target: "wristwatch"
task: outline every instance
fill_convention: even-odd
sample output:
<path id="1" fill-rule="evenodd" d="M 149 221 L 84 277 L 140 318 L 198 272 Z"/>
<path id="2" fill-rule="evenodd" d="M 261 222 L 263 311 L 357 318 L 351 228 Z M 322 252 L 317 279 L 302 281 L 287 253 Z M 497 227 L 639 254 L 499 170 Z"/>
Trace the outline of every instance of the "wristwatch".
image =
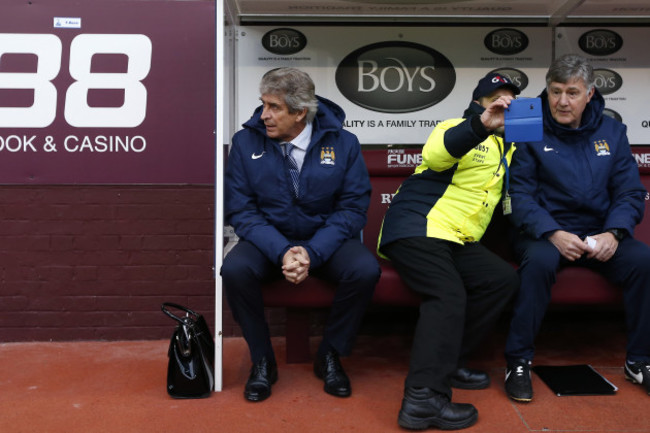
<path id="1" fill-rule="evenodd" d="M 626 234 L 625 230 L 616 228 L 611 228 L 613 229 L 608 229 L 607 232 L 612 233 L 616 240 L 620 242 L 626 235 Z"/>

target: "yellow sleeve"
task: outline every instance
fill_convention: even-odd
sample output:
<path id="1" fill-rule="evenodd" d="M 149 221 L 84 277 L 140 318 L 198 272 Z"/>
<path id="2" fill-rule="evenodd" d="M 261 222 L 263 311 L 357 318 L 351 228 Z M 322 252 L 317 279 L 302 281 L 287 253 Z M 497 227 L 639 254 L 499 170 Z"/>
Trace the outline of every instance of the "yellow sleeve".
<path id="1" fill-rule="evenodd" d="M 422 164 L 415 172 L 421 172 L 428 169 L 436 171 L 443 171 L 448 169 L 458 162 L 458 159 L 449 154 L 445 146 L 444 141 L 445 132 L 449 129 L 457 125 L 466 120 L 461 118 L 446 120 L 438 124 L 431 133 L 423 147 L 422 154 L 423 159 Z"/>

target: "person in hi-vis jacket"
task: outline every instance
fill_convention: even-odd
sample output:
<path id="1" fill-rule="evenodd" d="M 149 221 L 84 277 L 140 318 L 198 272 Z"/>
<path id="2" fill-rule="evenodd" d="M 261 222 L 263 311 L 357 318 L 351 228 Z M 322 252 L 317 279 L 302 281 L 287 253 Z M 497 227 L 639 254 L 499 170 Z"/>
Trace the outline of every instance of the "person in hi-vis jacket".
<path id="1" fill-rule="evenodd" d="M 451 403 L 452 388 L 479 389 L 488 387 L 491 382 L 487 373 L 469 368 L 464 364 L 468 355 L 481 341 L 494 324 L 518 287 L 518 276 L 511 265 L 479 243 L 495 211 L 501 212 L 501 202 L 508 209 L 507 187 L 508 167 L 514 151 L 514 145 L 503 141 L 504 111 L 520 91 L 508 78 L 497 73 L 489 73 L 479 81 L 464 117 L 445 121 L 436 126 L 422 149 L 423 162 L 400 186 L 385 215 L 377 251 L 391 260 L 405 284 L 422 297 L 402 404 L 397 423 L 406 428 L 421 429 L 431 427 L 454 429 L 469 427 L 477 420 L 478 412 L 472 404 Z"/>

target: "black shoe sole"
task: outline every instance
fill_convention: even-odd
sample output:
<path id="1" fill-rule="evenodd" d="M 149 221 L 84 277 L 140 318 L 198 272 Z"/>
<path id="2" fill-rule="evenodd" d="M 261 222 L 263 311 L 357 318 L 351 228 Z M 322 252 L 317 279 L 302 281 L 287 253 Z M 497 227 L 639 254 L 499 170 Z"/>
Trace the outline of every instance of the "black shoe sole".
<path id="1" fill-rule="evenodd" d="M 254 402 L 260 402 L 265 400 L 271 396 L 271 392 L 269 390 L 269 394 L 264 396 L 255 396 L 244 393 L 244 396 L 247 401 Z"/>
<path id="2" fill-rule="evenodd" d="M 340 391 L 328 389 L 327 387 L 324 387 L 324 391 L 328 394 L 337 397 L 343 397 L 341 398 L 349 397 L 351 394 L 351 390 Z"/>
<path id="3" fill-rule="evenodd" d="M 532 401 L 532 397 L 529 398 L 515 397 L 508 395 L 509 398 L 515 401 L 522 403 L 528 403 Z"/>
<path id="4" fill-rule="evenodd" d="M 478 413 L 476 413 L 470 418 L 456 422 L 446 421 L 436 417 L 426 418 L 416 418 L 404 413 L 403 411 L 400 411 L 398 418 L 398 423 L 401 427 L 412 430 L 424 430 L 433 427 L 443 430 L 455 430 L 467 428 L 475 424 L 478 418 Z"/>

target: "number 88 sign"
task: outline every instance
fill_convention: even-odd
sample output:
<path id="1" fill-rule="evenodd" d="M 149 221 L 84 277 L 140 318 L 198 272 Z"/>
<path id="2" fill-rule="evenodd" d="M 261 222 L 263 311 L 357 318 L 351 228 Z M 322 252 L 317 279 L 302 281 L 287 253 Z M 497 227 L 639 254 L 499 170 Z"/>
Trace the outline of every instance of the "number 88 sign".
<path id="1" fill-rule="evenodd" d="M 80 34 L 71 41 L 70 51 L 69 72 L 74 81 L 66 90 L 64 115 L 68 124 L 75 127 L 136 127 L 144 121 L 146 115 L 147 91 L 141 81 L 148 75 L 151 66 L 152 48 L 151 40 L 147 36 L 139 34 Z M 43 128 L 49 126 L 55 120 L 58 92 L 52 81 L 59 73 L 61 66 L 62 43 L 57 36 L 50 34 L 0 34 L 0 61 L 4 54 L 34 54 L 38 59 L 36 72 L 4 73 L 0 72 L 0 89 L 31 89 L 34 93 L 34 101 L 31 107 L 0 107 L 0 128 L 5 127 Z M 92 57 L 97 54 L 124 54 L 128 60 L 127 73 L 103 73 L 91 72 Z M 124 104 L 119 107 L 89 107 L 87 95 L 90 89 L 122 89 L 124 93 Z"/>

